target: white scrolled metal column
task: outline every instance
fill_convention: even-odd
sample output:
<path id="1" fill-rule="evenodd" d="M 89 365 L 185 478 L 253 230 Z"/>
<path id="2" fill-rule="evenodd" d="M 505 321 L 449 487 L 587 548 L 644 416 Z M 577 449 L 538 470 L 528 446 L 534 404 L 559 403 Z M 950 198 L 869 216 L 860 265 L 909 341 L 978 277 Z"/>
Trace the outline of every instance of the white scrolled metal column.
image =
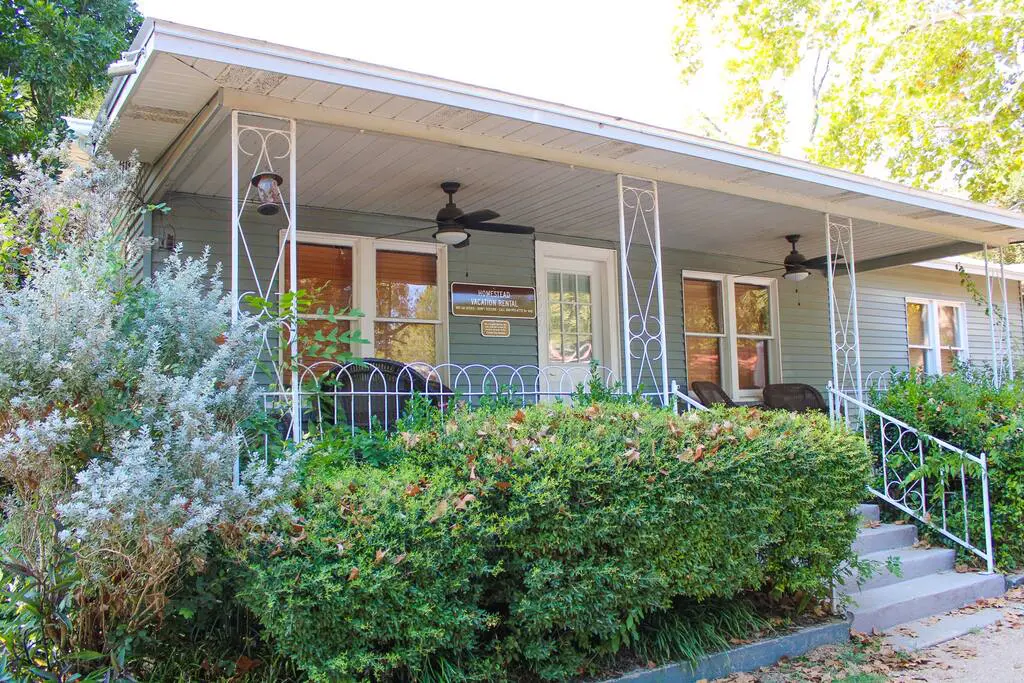
<path id="1" fill-rule="evenodd" d="M 851 218 L 838 218 L 826 213 L 827 280 L 832 371 L 832 388 L 841 393 L 853 393 L 858 401 L 863 401 L 863 384 L 861 364 L 853 226 Z M 848 293 L 844 300 L 837 283 L 837 278 L 845 274 L 848 279 Z M 833 419 L 839 419 L 835 405 L 830 402 Z"/>
<path id="2" fill-rule="evenodd" d="M 1010 311 L 1007 288 L 1007 282 L 1005 272 L 1005 257 L 1004 250 L 1001 246 L 998 251 L 1000 266 L 1000 277 L 1003 307 L 1002 311 L 1003 327 L 1003 349 L 1005 354 L 1006 372 L 1006 377 L 1012 381 L 1015 377 L 1015 371 L 1013 359 L 1012 336 L 1010 318 Z"/>
<path id="3" fill-rule="evenodd" d="M 297 290 L 297 167 L 296 120 L 253 112 L 233 110 L 231 114 L 231 199 L 232 203 L 231 278 L 232 320 L 237 322 L 243 301 L 248 294 L 267 302 L 283 293 L 282 279 L 286 249 L 288 256 L 288 291 L 294 294 Z M 288 354 L 281 353 L 279 330 L 265 329 L 259 354 L 265 358 L 272 369 L 274 388 L 281 400 L 287 400 L 291 422 L 291 437 L 296 443 L 302 439 L 300 387 L 296 377 L 298 353 L 297 300 L 293 295 L 289 331 Z M 244 218 L 253 208 L 254 178 L 259 174 L 271 174 L 281 181 L 269 198 L 260 198 L 267 216 L 281 214 L 284 219 L 282 240 L 273 267 L 269 273 L 261 272 L 250 250 L 246 234 Z M 240 282 L 243 273 L 252 279 L 255 289 L 242 292 Z M 283 166 L 287 164 L 287 178 L 281 177 L 274 165 Z M 286 381 L 285 362 L 292 368 L 290 383 Z M 273 315 L 276 311 L 253 311 L 257 315 L 265 313 Z M 288 186 L 287 199 L 280 186 Z M 258 365 L 254 361 L 253 374 Z"/>
<path id="4" fill-rule="evenodd" d="M 986 302 L 990 333 L 990 340 L 992 356 L 992 372 L 993 382 L 996 387 L 1000 387 L 1002 382 L 1001 353 L 1000 337 L 997 333 L 995 304 L 993 298 L 991 273 L 990 268 L 989 249 L 987 243 L 983 247 L 984 269 L 986 284 Z"/>
<path id="5" fill-rule="evenodd" d="M 670 403 L 670 386 L 667 359 L 667 333 L 665 317 L 663 270 L 657 183 L 652 180 L 618 174 L 617 181 L 619 207 L 620 257 L 620 281 L 622 309 L 624 371 L 626 390 L 632 392 L 648 378 L 654 385 L 654 392 L 666 406 Z M 636 250 L 648 251 L 652 268 L 649 283 L 637 282 L 630 264 L 630 257 L 638 254 Z"/>

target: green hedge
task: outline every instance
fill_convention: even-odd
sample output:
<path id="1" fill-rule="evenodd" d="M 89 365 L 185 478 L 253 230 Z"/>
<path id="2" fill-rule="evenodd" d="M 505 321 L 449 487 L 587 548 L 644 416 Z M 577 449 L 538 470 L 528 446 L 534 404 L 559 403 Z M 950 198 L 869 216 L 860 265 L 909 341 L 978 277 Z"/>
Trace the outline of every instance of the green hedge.
<path id="1" fill-rule="evenodd" d="M 1024 382 L 1007 382 L 997 389 L 986 373 L 962 368 L 955 373 L 939 376 L 905 373 L 894 378 L 887 392 L 875 396 L 874 401 L 880 410 L 976 455 L 985 453 L 988 457 L 993 533 L 997 565 L 1001 570 L 1012 571 L 1024 567 Z M 980 489 L 975 485 L 969 501 L 971 539 L 984 539 L 984 521 Z M 955 479 L 946 478 L 947 486 L 960 487 Z M 959 496 L 949 500 L 953 506 L 959 505 Z M 962 514 L 962 509 L 956 508 L 951 514 Z M 960 474 L 958 466 L 952 474 Z"/>
<path id="2" fill-rule="evenodd" d="M 299 507 L 304 520 L 287 541 L 255 543 L 248 558 L 250 580 L 241 595 L 280 648 L 313 677 L 325 680 L 400 675 L 423 678 L 496 680 L 506 676 L 557 680 L 578 676 L 636 641 L 642 625 L 675 606 L 729 598 L 749 590 L 826 594 L 830 579 L 848 556 L 858 521 L 850 513 L 869 478 L 869 459 L 861 438 L 830 426 L 824 416 L 723 409 L 681 417 L 642 405 L 602 404 L 579 409 L 557 404 L 523 409 L 463 410 L 444 422 L 393 436 L 391 444 L 373 451 L 402 453 L 392 464 L 362 465 L 335 444 L 316 454 Z"/>

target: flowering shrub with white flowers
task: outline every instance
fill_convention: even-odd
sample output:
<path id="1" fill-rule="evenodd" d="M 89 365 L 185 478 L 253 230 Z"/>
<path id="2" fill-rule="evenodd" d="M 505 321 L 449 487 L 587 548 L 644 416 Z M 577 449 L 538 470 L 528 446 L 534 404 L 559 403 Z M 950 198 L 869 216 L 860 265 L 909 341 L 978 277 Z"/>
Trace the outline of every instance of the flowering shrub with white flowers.
<path id="1" fill-rule="evenodd" d="M 55 180 L 28 162 L 14 191 L 19 208 L 0 216 L 0 242 L 8 245 L 0 289 L 0 534 L 0 582 L 11 589 L 0 594 L 0 669 L 28 674 L 32 666 L 61 677 L 103 661 L 117 670 L 124 662 L 126 640 L 162 619 L 165 605 L 184 574 L 202 568 L 211 539 L 235 541 L 289 512 L 299 451 L 291 450 L 270 463 L 246 450 L 241 426 L 260 409 L 252 370 L 264 324 L 244 315 L 232 325 L 229 299 L 207 257 L 189 260 L 174 252 L 151 282 L 133 283 L 128 266 L 134 249 L 122 239 L 134 170 L 100 154 L 94 166 Z M 55 596 L 50 604 L 32 606 L 44 623 L 22 623 L 19 601 L 38 600 L 40 595 Z"/>

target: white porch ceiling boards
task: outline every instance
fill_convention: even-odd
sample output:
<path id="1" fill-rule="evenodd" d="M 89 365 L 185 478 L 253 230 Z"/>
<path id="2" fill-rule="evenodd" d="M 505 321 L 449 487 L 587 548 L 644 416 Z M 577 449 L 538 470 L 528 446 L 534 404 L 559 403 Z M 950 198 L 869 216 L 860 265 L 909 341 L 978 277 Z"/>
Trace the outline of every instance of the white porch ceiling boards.
<path id="1" fill-rule="evenodd" d="M 689 239 L 713 231 L 721 250 L 751 249 L 750 233 L 778 237 L 777 232 L 821 233 L 825 210 L 854 217 L 859 224 L 876 222 L 931 232 L 929 236 L 890 228 L 887 252 L 913 244 L 931 245 L 962 239 L 998 243 L 1016 239 L 1024 216 L 675 132 L 463 84 L 165 22 L 147 20 L 134 46 L 146 48 L 139 73 L 113 88 L 104 109 L 117 125 L 111 136 L 112 150 L 122 154 L 136 147 L 143 161 L 156 162 L 187 127 L 187 117 L 216 95 L 223 100 L 222 109 L 237 108 L 278 114 L 333 127 L 317 140 L 312 132 L 317 126 L 304 126 L 299 158 L 301 203 L 426 217 L 436 212 L 433 187 L 447 177 L 467 182 L 461 202 L 470 207 L 492 205 L 508 220 L 535 224 L 541 231 L 604 236 L 609 213 L 602 187 L 618 172 L 659 179 L 663 195 L 664 215 L 667 232 L 682 224 Z M 207 137 L 187 174 L 173 173 L 180 190 L 200 181 L 209 194 L 221 194 L 225 188 L 209 188 L 228 174 L 202 159 L 222 144 Z M 872 229 L 864 228 L 865 244 Z"/>
<path id="2" fill-rule="evenodd" d="M 618 240 L 618 214 L 614 176 L 587 169 L 573 168 L 550 162 L 317 124 L 301 123 L 298 128 L 298 190 L 300 206 L 420 218 L 429 221 L 446 200 L 438 185 L 444 180 L 456 180 L 464 184 L 456 200 L 465 209 L 491 208 L 501 213 L 501 221 L 534 226 L 542 234 L 611 241 Z M 659 186 L 664 247 L 780 261 L 789 248 L 782 236 L 795 232 L 804 234 L 800 249 L 810 257 L 824 254 L 824 220 L 818 212 L 709 191 L 664 183 Z M 218 197 L 230 197 L 230 143 L 226 124 L 222 124 L 205 147 L 180 174 L 172 191 Z M 857 237 L 858 258 L 870 258 L 947 243 L 944 236 L 859 222 Z"/>

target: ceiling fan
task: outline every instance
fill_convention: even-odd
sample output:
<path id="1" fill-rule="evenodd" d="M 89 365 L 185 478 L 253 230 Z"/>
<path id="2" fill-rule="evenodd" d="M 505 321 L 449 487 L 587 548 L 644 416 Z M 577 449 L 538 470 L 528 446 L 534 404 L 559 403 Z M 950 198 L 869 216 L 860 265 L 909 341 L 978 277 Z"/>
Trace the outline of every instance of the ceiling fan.
<path id="1" fill-rule="evenodd" d="M 462 248 L 469 245 L 470 235 L 469 230 L 519 235 L 530 235 L 534 233 L 534 228 L 526 226 L 491 222 L 501 216 L 489 208 L 466 213 L 455 204 L 454 195 L 461 187 L 460 182 L 446 181 L 441 183 L 440 187 L 448 196 L 448 203 L 438 211 L 434 224 L 437 229 L 433 236 L 435 240 L 456 248 Z M 412 232 L 428 228 L 418 228 Z"/>
<path id="2" fill-rule="evenodd" d="M 797 244 L 802 236 L 798 234 L 785 235 L 785 240 L 791 244 L 791 250 L 780 265 L 778 262 L 756 260 L 757 262 L 778 266 L 756 274 L 770 273 L 780 268 L 784 269 L 783 278 L 798 282 L 807 278 L 812 270 L 822 270 L 828 267 L 828 256 L 826 255 L 809 259 L 797 250 Z M 842 260 L 842 255 L 836 255 L 835 260 Z"/>

